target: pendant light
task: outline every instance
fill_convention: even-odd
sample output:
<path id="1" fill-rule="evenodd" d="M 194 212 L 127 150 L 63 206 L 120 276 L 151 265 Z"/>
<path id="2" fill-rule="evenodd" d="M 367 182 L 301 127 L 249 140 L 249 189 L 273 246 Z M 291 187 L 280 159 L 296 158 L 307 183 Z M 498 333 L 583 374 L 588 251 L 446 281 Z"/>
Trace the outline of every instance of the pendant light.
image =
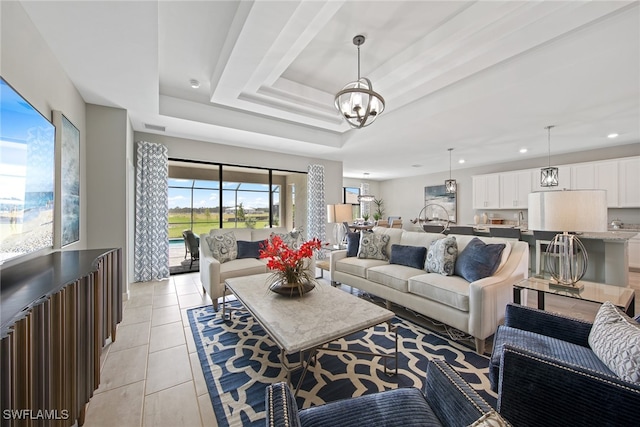
<path id="1" fill-rule="evenodd" d="M 358 197 L 358 201 L 359 203 L 366 202 L 372 202 L 375 200 L 375 196 L 373 195 L 368 194 L 369 190 L 369 186 L 368 183 L 362 182 L 361 185 L 361 193 Z M 363 180 L 367 178 L 369 174 L 370 173 L 366 172 L 362 175 L 364 176 Z"/>
<path id="2" fill-rule="evenodd" d="M 449 154 L 449 179 L 445 181 L 445 192 L 451 194 L 456 193 L 457 189 L 456 179 L 451 179 L 451 158 L 452 152 L 454 148 L 448 148 Z"/>
<path id="3" fill-rule="evenodd" d="M 354 36 L 353 43 L 357 46 L 358 54 L 358 80 L 347 84 L 344 88 L 335 95 L 335 106 L 340 113 L 347 121 L 352 128 L 360 128 L 370 125 L 384 110 L 385 106 L 385 102 L 381 95 L 375 92 L 369 79 L 360 76 L 360 47 L 365 41 L 365 37 L 361 35 Z"/>
<path id="4" fill-rule="evenodd" d="M 548 130 L 548 167 L 541 169 L 541 178 L 540 183 L 541 187 L 553 187 L 559 185 L 558 178 L 558 167 L 551 167 L 550 158 L 550 129 L 556 126 L 550 125 L 544 128 Z"/>

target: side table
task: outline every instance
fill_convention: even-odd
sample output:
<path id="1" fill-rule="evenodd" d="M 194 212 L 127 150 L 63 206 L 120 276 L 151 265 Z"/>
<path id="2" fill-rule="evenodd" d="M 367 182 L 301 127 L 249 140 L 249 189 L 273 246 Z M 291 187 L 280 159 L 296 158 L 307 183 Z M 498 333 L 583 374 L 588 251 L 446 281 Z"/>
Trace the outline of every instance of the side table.
<path id="1" fill-rule="evenodd" d="M 607 301 L 609 301 L 624 311 L 633 318 L 635 310 L 635 290 L 630 288 L 585 281 L 578 282 L 583 285 L 582 289 L 556 288 L 546 280 L 538 278 L 529 278 L 521 281 L 514 285 L 514 302 L 521 305 L 521 293 L 523 289 L 537 291 L 538 301 L 538 309 L 544 310 L 545 304 L 545 295 L 550 294 L 592 302 L 601 304 Z"/>

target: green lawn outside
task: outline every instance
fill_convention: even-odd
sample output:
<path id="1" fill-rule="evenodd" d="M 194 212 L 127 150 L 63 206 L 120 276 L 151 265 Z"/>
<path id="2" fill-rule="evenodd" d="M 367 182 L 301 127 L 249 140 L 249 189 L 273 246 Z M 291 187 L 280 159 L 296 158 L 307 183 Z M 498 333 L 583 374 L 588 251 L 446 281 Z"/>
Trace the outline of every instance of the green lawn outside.
<path id="1" fill-rule="evenodd" d="M 190 218 L 185 215 L 176 217 L 185 218 L 179 224 L 175 216 L 170 216 L 169 221 L 169 239 L 182 238 L 182 232 L 190 227 Z M 192 231 L 197 235 L 207 233 L 212 229 L 217 229 L 219 226 L 217 215 L 215 215 L 216 218 L 210 222 L 202 223 L 194 223 Z M 245 222 L 237 222 L 237 226 L 235 222 L 224 221 L 223 228 L 227 229 L 230 228 L 248 228 Z M 264 228 L 268 226 L 268 221 L 256 221 L 254 228 Z"/>

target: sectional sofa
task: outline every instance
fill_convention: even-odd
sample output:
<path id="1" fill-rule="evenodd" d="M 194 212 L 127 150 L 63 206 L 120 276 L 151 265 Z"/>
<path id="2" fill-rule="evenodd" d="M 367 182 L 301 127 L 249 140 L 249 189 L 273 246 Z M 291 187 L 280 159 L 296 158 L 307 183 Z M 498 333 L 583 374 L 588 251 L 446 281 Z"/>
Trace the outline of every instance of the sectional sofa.
<path id="1" fill-rule="evenodd" d="M 383 249 L 388 259 L 374 259 L 347 255 L 347 250 L 333 251 L 329 262 L 332 281 L 340 282 L 385 299 L 388 305 L 395 303 L 428 317 L 458 329 L 474 337 L 477 353 L 484 353 L 485 339 L 494 334 L 499 324 L 504 319 L 506 305 L 512 301 L 514 284 L 528 277 L 529 246 L 526 242 L 499 238 L 453 235 L 457 245 L 457 253 L 461 260 L 465 248 L 473 241 L 473 248 L 478 247 L 478 238 L 484 244 L 504 246 L 490 276 L 470 281 L 457 275 L 447 275 L 426 271 L 424 265 L 410 266 L 389 262 L 394 260 L 393 250 L 404 250 L 423 247 L 428 250 L 432 242 L 448 237 L 441 234 L 375 227 L 372 235 L 385 235 L 386 245 Z"/>

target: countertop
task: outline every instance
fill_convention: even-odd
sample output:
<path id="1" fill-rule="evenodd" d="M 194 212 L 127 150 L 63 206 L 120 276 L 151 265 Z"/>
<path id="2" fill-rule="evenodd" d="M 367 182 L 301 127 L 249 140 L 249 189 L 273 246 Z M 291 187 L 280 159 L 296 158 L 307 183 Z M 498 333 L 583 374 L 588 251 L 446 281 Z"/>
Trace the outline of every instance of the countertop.
<path id="1" fill-rule="evenodd" d="M 610 229 L 605 232 L 585 232 L 576 235 L 582 239 L 607 240 L 610 241 L 615 240 L 626 241 L 636 236 L 640 232 L 640 228 L 626 228 L 624 227 L 619 229 Z M 489 227 L 519 228 L 518 226 L 510 225 L 480 224 L 482 225 L 473 225 L 476 230 L 480 232 L 489 232 Z M 525 236 L 533 236 L 533 230 L 521 229 L 521 234 Z"/>

